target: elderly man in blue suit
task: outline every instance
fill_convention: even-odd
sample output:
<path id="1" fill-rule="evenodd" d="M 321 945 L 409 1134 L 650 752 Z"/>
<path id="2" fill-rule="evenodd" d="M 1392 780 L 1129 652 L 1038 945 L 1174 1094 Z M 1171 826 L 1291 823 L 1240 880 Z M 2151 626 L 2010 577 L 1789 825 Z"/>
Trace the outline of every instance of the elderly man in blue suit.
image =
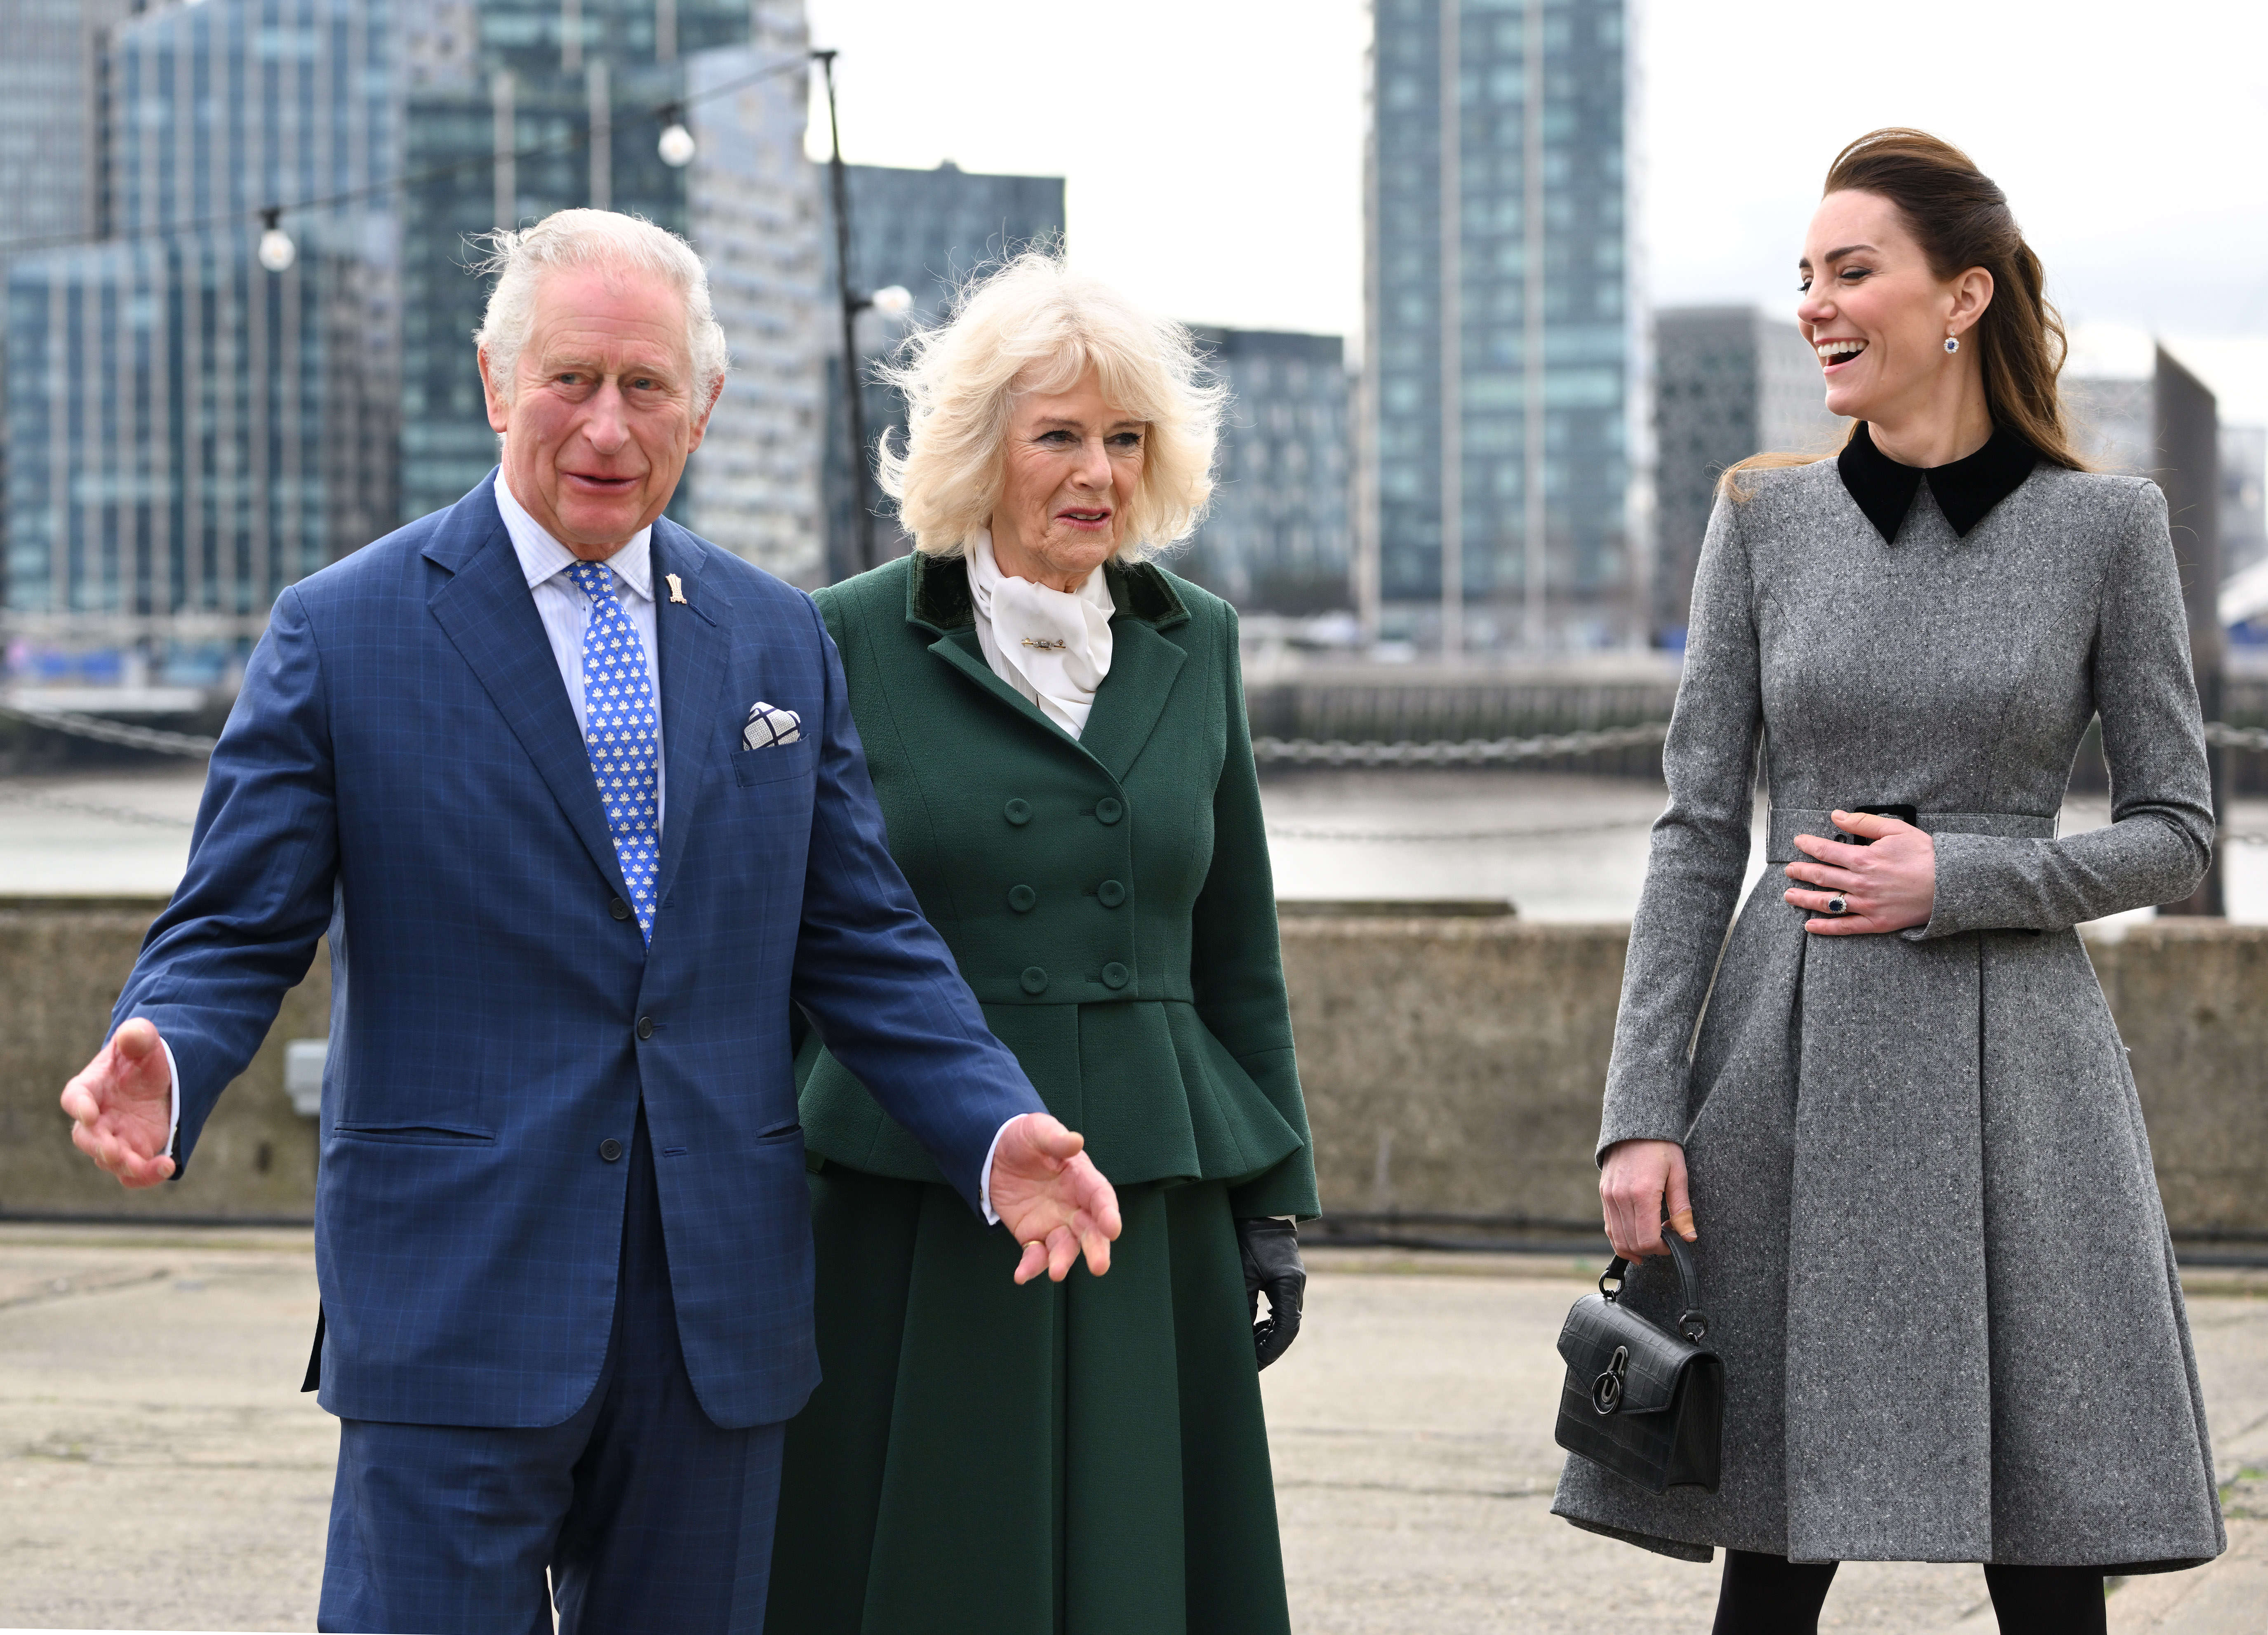
<path id="1" fill-rule="evenodd" d="M 1002 1276 L 1104 1272 L 1119 1220 L 1112 1191 L 998 1042 L 890 858 L 830 642 L 809 598 L 661 517 L 724 383 L 725 353 L 700 261 L 681 239 L 629 217 L 574 210 L 499 240 L 479 357 L 503 465 L 465 497 L 284 593 L 214 756 L 186 875 L 120 996 L 108 1042 L 63 1094 L 78 1145 L 130 1187 L 180 1175 L 220 1090 L 242 1071 L 328 931 L 335 991 L 323 1102 L 316 1245 L 323 1315 L 309 1376 L 342 1426 L 320 1624 L 337 1631 L 548 1632 L 553 1596 L 566 1631 L 756 1631 L 763 1617 L 782 1430 L 815 1384 L 808 1204 L 790 1058 L 797 1011 L 927 1146 L 972 1207 L 1007 1226 Z"/>

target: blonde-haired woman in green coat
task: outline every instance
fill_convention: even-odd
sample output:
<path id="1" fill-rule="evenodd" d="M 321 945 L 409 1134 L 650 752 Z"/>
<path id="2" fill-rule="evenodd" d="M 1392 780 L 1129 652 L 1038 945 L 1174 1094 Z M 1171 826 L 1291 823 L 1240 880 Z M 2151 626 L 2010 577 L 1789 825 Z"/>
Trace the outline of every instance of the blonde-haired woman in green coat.
<path id="1" fill-rule="evenodd" d="M 950 325 L 918 337 L 896 379 L 911 404 L 909 444 L 882 463 L 917 553 L 819 593 L 899 863 L 1000 1037 L 1117 1187 L 1124 1223 L 1108 1277 L 1012 1284 L 1019 1245 L 969 1215 L 916 1144 L 814 1036 L 798 1059 L 818 1246 L 817 1320 L 824 1381 L 789 1432 L 768 1627 L 798 1635 L 1263 1635 L 1289 1628 L 1258 1373 L 1296 1334 L 1303 1282 L 1293 1220 L 1318 1213 L 1310 1140 L 1298 1084 L 1233 609 L 1147 559 L 1191 529 L 1205 502 L 1221 391 L 1208 384 L 1191 337 L 1048 256 L 1028 254 L 971 289 Z"/>

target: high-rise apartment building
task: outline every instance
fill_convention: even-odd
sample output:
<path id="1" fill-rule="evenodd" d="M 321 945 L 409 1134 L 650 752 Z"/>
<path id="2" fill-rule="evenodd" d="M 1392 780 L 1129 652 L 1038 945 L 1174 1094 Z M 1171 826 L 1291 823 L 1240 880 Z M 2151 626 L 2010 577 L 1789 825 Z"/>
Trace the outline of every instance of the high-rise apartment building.
<path id="1" fill-rule="evenodd" d="M 2268 431 L 2257 426 L 2222 425 L 2220 435 L 2220 516 L 2224 572 L 2230 576 L 2268 560 Z"/>
<path id="2" fill-rule="evenodd" d="M 873 562 L 903 554 L 912 543 L 897 529 L 891 504 L 875 481 L 872 450 L 884 435 L 902 448 L 907 419 L 903 398 L 873 379 L 874 366 L 901 342 L 910 328 L 937 324 L 949 316 L 959 290 L 972 276 L 1026 248 L 1060 246 L 1064 239 L 1064 186 L 1062 178 L 967 173 L 948 161 L 932 170 L 859 166 L 845 166 L 851 243 L 850 287 L 862 296 L 893 286 L 906 288 L 913 302 L 904 317 L 894 320 L 871 309 L 859 314 L 854 328 L 863 379 L 864 497 Z M 827 460 L 830 578 L 860 571 L 858 530 L 853 512 L 838 324 L 829 335 Z"/>
<path id="3" fill-rule="evenodd" d="M 1350 608 L 1349 394 L 1340 336 L 1202 328 L 1196 332 L 1232 395 L 1216 454 L 1212 503 L 1187 553 L 1173 565 L 1247 611 L 1309 615 Z"/>
<path id="4" fill-rule="evenodd" d="M 1824 383 L 1815 356 L 1795 324 L 1750 306 L 1663 308 L 1654 314 L 1655 541 L 1651 604 L 1653 637 L 1660 645 L 1682 646 L 1697 557 L 1714 502 L 1718 478 L 1726 468 L 1759 452 L 1821 452 L 1835 446 L 1845 423 L 1824 409 Z"/>
<path id="5" fill-rule="evenodd" d="M 279 589 L 391 527 L 397 385 L 394 235 L 378 183 L 398 173 L 400 128 L 387 0 L 208 0 L 122 22 L 102 54 L 95 220 L 108 241 L 21 255 L 7 269 L 8 608 L 15 633 L 46 652 L 34 667 L 67 674 L 77 652 L 114 667 L 122 646 L 182 680 L 210 680 L 259 631 Z M 258 260 L 261 209 L 283 206 L 297 254 L 279 269 Z"/>
<path id="6" fill-rule="evenodd" d="M 0 195 L 9 202 L 7 223 L 0 232 L 0 258 L 27 248 L 56 247 L 63 241 L 95 237 L 99 228 L 103 55 L 110 28 L 150 7 L 147 0 L 0 0 L 0 35 L 7 43 L 0 60 Z"/>
<path id="7" fill-rule="evenodd" d="M 687 121 L 699 149 L 688 171 L 688 231 L 708 267 L 712 299 L 728 342 L 733 372 L 688 472 L 691 492 L 682 519 L 696 533 L 806 588 L 825 582 L 827 539 L 821 459 L 827 432 L 825 379 L 832 307 L 824 284 L 826 230 L 819 175 L 804 153 L 808 75 L 780 70 L 806 54 L 801 0 L 755 7 L 749 45 L 710 49 L 687 58 Z"/>
<path id="8" fill-rule="evenodd" d="M 2155 382 L 2147 373 L 2066 376 L 2058 382 L 2064 408 L 2078 451 L 2097 469 L 2147 476 L 2161 463 L 2154 455 Z"/>
<path id="9" fill-rule="evenodd" d="M 1366 622 L 1387 635 L 1442 645 L 1592 646 L 1628 637 L 1633 620 L 1634 446 L 1646 430 L 1635 415 L 1642 345 L 1630 249 L 1627 9 L 1624 0 L 1376 0 L 1367 178 L 1369 253 L 1363 439 L 1366 466 L 1359 583 Z"/>
<path id="10" fill-rule="evenodd" d="M 8 221 L 0 229 L 0 274 L 13 255 L 74 244 L 98 237 L 100 208 L 99 179 L 102 54 L 110 27 L 146 8 L 147 0 L 0 0 L 0 38 L 7 43 L 0 62 L 0 198 L 8 201 Z M 4 491 L 4 388 L 0 387 L 0 491 Z M 6 509 L 0 504 L 0 587 L 4 587 Z M 4 324 L 0 324 L 0 381 L 4 381 Z"/>
<path id="11" fill-rule="evenodd" d="M 407 203 L 401 514 L 406 519 L 455 502 L 497 461 L 471 341 L 490 284 L 468 270 L 480 258 L 479 235 L 531 224 L 559 209 L 588 206 L 633 212 L 690 239 L 708 259 L 736 371 L 710 433 L 671 506 L 671 514 L 766 567 L 806 583 L 821 577 L 822 527 L 817 465 L 824 405 L 820 201 L 815 176 L 800 151 L 807 96 L 806 26 L 799 0 L 404 0 L 412 6 L 408 171 L 420 179 Z M 674 167 L 659 152 L 660 132 L 681 118 L 696 139 L 691 164 Z"/>

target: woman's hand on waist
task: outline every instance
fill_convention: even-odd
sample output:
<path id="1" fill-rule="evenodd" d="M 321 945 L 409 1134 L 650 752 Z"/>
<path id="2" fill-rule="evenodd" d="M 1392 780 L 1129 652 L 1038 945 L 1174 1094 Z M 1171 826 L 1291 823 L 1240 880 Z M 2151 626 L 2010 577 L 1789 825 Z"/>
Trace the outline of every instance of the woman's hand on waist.
<path id="1" fill-rule="evenodd" d="M 1837 810 L 1830 814 L 1836 828 L 1869 841 L 1865 846 L 1810 835 L 1793 836 L 1793 844 L 1807 856 L 1786 865 L 1786 874 L 1800 885 L 1783 893 L 1786 901 L 1818 917 L 1806 921 L 1806 931 L 1827 936 L 1892 932 L 1928 924 L 1934 907 L 1934 847 L 1929 834 L 1894 817 Z"/>
<path id="2" fill-rule="evenodd" d="M 1609 1149 L 1602 1170 L 1600 1187 L 1606 1234 L 1616 1254 L 1631 1262 L 1668 1253 L 1660 1233 L 1665 1218 L 1687 1242 L 1697 1241 L 1683 1150 L 1678 1143 L 1662 1140 L 1634 1139 L 1619 1142 Z"/>

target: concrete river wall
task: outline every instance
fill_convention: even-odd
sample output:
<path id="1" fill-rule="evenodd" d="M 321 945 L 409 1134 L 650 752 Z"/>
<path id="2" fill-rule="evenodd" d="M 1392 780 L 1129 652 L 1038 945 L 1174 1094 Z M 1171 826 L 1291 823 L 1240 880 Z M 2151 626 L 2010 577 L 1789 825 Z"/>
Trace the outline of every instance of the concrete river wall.
<path id="1" fill-rule="evenodd" d="M 1327 1214 L 1336 1231 L 1447 1241 L 1563 1236 L 1593 1229 L 1597 1218 L 1592 1149 L 1627 939 L 1627 926 L 1535 924 L 1467 906 L 1303 905 L 1283 922 L 1287 975 Z M 285 1084 L 285 1042 L 323 1037 L 328 1027 L 328 962 L 320 951 L 306 981 L 287 997 L 267 1043 L 209 1123 L 188 1177 L 151 1192 L 127 1194 L 75 1152 L 55 1100 L 64 1081 L 101 1042 L 109 1010 L 158 902 L 148 899 L 0 901 L 0 1216 L 306 1219 L 317 1168 L 314 1119 L 296 1110 Z M 2089 947 L 2125 1040 L 2149 1123 L 2161 1188 L 2176 1234 L 2193 1243 L 2268 1243 L 2268 926 L 2168 919 Z"/>

